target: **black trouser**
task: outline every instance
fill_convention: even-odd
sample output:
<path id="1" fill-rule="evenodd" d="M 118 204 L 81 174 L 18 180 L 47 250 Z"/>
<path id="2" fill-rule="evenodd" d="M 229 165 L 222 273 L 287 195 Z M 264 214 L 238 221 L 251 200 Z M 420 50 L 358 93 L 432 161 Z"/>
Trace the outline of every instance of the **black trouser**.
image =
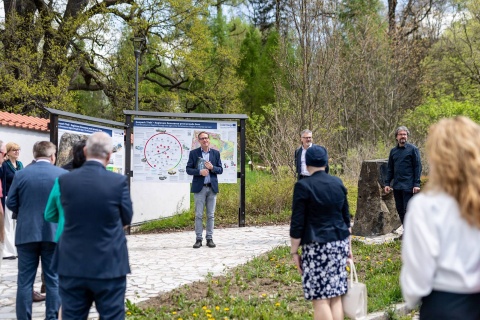
<path id="1" fill-rule="evenodd" d="M 472 294 L 460 294 L 438 291 L 434 290 L 427 296 L 422 299 L 422 304 L 420 310 L 420 320 L 476 320 L 480 319 L 480 293 Z"/>
<path id="2" fill-rule="evenodd" d="M 412 198 L 413 194 L 413 188 L 410 190 L 398 190 L 394 189 L 394 195 L 395 203 L 398 214 L 401 221 L 402 225 L 404 224 L 404 218 L 406 213 L 408 201 Z"/>

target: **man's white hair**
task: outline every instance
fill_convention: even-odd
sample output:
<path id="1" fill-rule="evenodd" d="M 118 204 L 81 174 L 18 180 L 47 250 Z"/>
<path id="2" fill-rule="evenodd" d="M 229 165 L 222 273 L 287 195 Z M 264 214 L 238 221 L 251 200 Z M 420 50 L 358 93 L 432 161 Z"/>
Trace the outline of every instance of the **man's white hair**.
<path id="1" fill-rule="evenodd" d="M 89 137 L 86 144 L 87 157 L 90 157 L 102 159 L 106 159 L 110 153 L 112 153 L 113 148 L 113 144 L 112 139 L 109 135 L 104 132 L 96 132 Z"/>

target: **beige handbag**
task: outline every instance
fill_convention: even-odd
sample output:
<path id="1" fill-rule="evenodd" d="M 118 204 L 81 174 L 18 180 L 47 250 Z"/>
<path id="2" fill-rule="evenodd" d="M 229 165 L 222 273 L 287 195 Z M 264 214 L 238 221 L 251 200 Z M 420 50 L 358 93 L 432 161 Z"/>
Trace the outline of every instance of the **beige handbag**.
<path id="1" fill-rule="evenodd" d="M 347 261 L 350 265 L 350 278 L 348 281 L 348 290 L 346 294 L 342 296 L 342 303 L 344 314 L 347 317 L 353 320 L 360 320 L 366 318 L 367 314 L 367 289 L 365 284 L 358 282 L 358 279 L 356 271 L 355 266 L 352 259 L 347 259 Z"/>

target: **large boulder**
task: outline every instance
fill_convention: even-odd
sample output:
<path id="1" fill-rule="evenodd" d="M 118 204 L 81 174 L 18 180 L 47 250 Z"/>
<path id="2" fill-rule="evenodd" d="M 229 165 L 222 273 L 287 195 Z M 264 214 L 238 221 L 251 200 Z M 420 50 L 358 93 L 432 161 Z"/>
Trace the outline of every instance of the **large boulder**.
<path id="1" fill-rule="evenodd" d="M 66 164 L 73 159 L 72 148 L 73 150 L 73 145 L 77 142 L 81 140 L 88 140 L 88 135 L 72 133 L 64 133 L 61 137 L 57 153 L 56 165 L 61 167 Z"/>
<path id="2" fill-rule="evenodd" d="M 387 165 L 388 161 L 385 159 L 378 160 L 369 160 L 363 162 L 358 183 L 358 191 L 357 208 L 352 231 L 352 235 L 365 236 L 376 236 L 390 233 L 402 225 L 396 210 L 393 193 L 384 194 L 384 182 L 387 170 Z"/>

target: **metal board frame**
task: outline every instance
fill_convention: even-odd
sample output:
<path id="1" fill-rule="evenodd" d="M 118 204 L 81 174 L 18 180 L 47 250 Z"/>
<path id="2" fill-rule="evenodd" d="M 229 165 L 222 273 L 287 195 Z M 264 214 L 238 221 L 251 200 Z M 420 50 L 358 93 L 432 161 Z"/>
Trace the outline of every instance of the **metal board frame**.
<path id="1" fill-rule="evenodd" d="M 245 199 L 246 197 L 245 188 L 246 143 L 246 121 L 249 117 L 244 114 L 221 114 L 179 113 L 157 112 L 136 111 L 128 110 L 123 111 L 125 117 L 126 137 L 132 137 L 133 129 L 133 125 L 132 116 L 139 117 L 169 118 L 196 119 L 211 119 L 234 120 L 239 120 L 238 132 L 240 133 L 240 171 L 236 174 L 240 181 L 239 207 L 238 214 L 238 223 L 239 227 L 245 227 L 245 218 L 246 214 L 245 209 Z M 130 183 L 130 179 L 133 175 L 133 171 L 131 171 L 131 151 L 132 145 L 131 138 L 126 138 L 125 149 L 125 170 L 126 174 L 129 178 L 127 183 Z"/>

